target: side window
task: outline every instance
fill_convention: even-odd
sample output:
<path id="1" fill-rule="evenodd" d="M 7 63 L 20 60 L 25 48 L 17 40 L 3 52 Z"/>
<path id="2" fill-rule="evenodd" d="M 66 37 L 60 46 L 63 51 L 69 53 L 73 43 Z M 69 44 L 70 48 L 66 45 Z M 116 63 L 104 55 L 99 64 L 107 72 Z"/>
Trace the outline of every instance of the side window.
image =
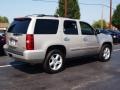
<path id="1" fill-rule="evenodd" d="M 64 22 L 64 32 L 65 34 L 74 35 L 78 35 L 78 31 L 76 21 L 66 20 Z"/>
<path id="2" fill-rule="evenodd" d="M 94 30 L 89 24 L 82 22 L 80 22 L 81 30 L 82 35 L 94 35 Z"/>
<path id="3" fill-rule="evenodd" d="M 57 33 L 59 21 L 57 20 L 43 19 L 37 19 L 34 32 L 36 34 L 56 34 Z"/>

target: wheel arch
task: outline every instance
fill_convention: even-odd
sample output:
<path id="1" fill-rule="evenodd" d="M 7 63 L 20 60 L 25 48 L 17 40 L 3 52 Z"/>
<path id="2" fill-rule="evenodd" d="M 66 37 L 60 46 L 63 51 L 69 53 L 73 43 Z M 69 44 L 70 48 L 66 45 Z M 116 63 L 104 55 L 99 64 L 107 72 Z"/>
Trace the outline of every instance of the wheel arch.
<path id="1" fill-rule="evenodd" d="M 101 48 L 105 45 L 109 45 L 112 50 L 112 46 L 113 46 L 111 42 L 105 42 L 103 43 Z"/>
<path id="2" fill-rule="evenodd" d="M 50 51 L 56 49 L 60 50 L 63 54 L 65 57 L 66 55 L 66 49 L 64 45 L 51 45 L 53 46 L 49 46 L 46 51 L 46 56 L 49 52 Z"/>

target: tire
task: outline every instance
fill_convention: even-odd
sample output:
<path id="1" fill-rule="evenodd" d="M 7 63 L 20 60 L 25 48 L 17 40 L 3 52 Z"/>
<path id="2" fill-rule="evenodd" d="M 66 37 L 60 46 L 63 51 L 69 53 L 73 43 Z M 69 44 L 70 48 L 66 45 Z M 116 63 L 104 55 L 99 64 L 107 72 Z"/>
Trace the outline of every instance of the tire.
<path id="1" fill-rule="evenodd" d="M 4 48 L 0 48 L 0 56 L 6 55 L 5 54 L 5 53 L 3 49 Z"/>
<path id="2" fill-rule="evenodd" d="M 103 45 L 101 50 L 99 54 L 99 61 L 105 62 L 109 61 L 111 57 L 111 53 L 112 49 L 111 46 L 106 44 L 107 45 Z"/>
<path id="3" fill-rule="evenodd" d="M 47 53 L 49 54 L 47 54 L 43 64 L 43 69 L 44 67 L 45 72 L 52 74 L 62 71 L 64 67 L 64 57 L 63 53 L 56 49 L 54 50 L 52 50 Z"/>

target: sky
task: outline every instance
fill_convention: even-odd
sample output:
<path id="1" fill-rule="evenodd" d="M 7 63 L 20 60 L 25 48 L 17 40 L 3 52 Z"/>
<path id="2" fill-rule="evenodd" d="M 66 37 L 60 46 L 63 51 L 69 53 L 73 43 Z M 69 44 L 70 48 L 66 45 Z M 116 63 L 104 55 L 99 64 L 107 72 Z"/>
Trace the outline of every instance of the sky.
<path id="1" fill-rule="evenodd" d="M 45 0 L 46 1 L 56 1 L 54 2 L 44 2 L 44 0 L 34 1 L 36 0 L 0 0 L 0 16 L 4 16 L 8 17 L 9 21 L 12 22 L 13 18 L 18 17 L 34 14 L 43 14 L 52 15 L 55 13 L 57 6 L 58 8 L 58 3 L 55 3 L 59 0 Z M 79 0 L 79 3 L 81 16 L 81 20 L 84 21 L 85 21 L 91 24 L 95 21 L 99 20 L 100 18 L 101 20 L 102 6 L 100 5 L 86 5 L 80 4 L 80 3 L 93 4 L 104 4 L 109 6 L 110 0 Z M 108 23 L 109 21 L 109 8 L 107 7 L 103 7 L 103 19 L 105 19 Z M 113 8 L 112 10 L 116 9 L 116 7 L 119 3 L 120 5 L 120 0 L 113 0 Z"/>

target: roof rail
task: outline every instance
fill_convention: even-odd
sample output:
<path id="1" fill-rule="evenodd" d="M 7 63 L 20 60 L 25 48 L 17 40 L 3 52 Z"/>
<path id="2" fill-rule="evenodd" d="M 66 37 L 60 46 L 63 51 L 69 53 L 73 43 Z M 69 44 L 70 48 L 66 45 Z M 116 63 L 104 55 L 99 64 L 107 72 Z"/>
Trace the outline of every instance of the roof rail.
<path id="1" fill-rule="evenodd" d="M 52 17 L 60 17 L 57 15 L 51 15 L 39 14 L 34 14 L 25 16 L 26 17 L 32 16 L 39 17 L 43 17 L 47 16 Z"/>

